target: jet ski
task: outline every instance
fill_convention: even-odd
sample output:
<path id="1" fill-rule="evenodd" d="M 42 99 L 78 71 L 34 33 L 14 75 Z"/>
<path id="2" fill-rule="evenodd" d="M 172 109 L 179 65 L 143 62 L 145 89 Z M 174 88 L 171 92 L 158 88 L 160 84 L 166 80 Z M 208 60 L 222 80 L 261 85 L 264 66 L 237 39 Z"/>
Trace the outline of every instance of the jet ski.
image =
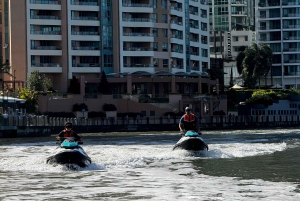
<path id="1" fill-rule="evenodd" d="M 182 135 L 181 139 L 174 145 L 173 150 L 179 149 L 195 151 L 206 150 L 206 151 L 208 150 L 208 146 L 200 136 L 198 133 L 199 132 L 191 131 L 187 131 L 186 133 Z"/>
<path id="2" fill-rule="evenodd" d="M 85 167 L 90 164 L 91 164 L 91 158 L 90 158 L 79 144 L 82 144 L 82 142 L 75 141 L 75 139 L 73 138 L 64 138 L 56 142 L 58 143 L 59 145 L 51 156 L 48 157 L 46 161 L 49 164 L 55 164 L 53 165 L 62 164 L 66 164 L 67 166 L 75 164 L 81 167 Z M 62 142 L 60 141 L 63 140 Z"/>

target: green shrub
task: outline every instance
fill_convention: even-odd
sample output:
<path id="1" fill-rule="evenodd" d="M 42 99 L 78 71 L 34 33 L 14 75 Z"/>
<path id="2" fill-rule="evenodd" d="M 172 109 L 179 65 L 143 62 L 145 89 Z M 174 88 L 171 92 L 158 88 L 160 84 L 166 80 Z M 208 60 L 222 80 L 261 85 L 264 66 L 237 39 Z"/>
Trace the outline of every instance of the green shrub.
<path id="1" fill-rule="evenodd" d="M 104 104 L 102 109 L 104 110 L 102 111 L 116 111 L 117 109 L 115 105 L 113 104 L 105 104 L 107 103 Z"/>

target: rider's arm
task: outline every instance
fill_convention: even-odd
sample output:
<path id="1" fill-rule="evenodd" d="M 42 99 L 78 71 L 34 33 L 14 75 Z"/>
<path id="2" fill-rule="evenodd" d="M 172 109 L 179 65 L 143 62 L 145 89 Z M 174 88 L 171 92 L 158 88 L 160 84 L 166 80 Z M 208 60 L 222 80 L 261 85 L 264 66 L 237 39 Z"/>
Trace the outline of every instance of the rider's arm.
<path id="1" fill-rule="evenodd" d="M 183 118 L 182 116 L 179 122 L 179 126 L 180 132 L 183 132 L 184 130 Z"/>

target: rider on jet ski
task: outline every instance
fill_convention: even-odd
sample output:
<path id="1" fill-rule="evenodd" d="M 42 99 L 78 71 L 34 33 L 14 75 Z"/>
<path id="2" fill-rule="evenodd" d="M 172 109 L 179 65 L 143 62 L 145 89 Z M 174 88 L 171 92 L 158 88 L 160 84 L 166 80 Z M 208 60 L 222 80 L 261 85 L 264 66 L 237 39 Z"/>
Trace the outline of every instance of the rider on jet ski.
<path id="1" fill-rule="evenodd" d="M 73 125 L 73 124 L 69 122 L 68 121 L 65 125 L 65 129 L 60 132 L 56 138 L 58 139 L 56 140 L 63 141 L 64 138 L 71 137 L 75 139 L 75 141 L 77 141 L 82 142 L 82 138 L 73 130 L 72 131 Z"/>
<path id="2" fill-rule="evenodd" d="M 179 125 L 180 133 L 184 135 L 186 130 L 187 131 L 190 130 L 198 132 L 199 135 L 201 135 L 200 127 L 199 125 L 199 121 L 197 117 L 197 116 L 192 113 L 191 112 L 191 108 L 187 107 L 185 109 L 185 113 L 181 118 L 179 122 Z"/>

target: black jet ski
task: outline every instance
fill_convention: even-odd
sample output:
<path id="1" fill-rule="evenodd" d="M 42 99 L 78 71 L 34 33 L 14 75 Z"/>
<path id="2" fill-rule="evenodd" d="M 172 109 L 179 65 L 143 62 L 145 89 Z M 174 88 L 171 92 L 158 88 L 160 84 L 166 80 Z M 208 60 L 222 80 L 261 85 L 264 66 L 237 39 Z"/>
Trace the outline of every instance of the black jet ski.
<path id="1" fill-rule="evenodd" d="M 90 158 L 79 144 L 82 144 L 82 142 L 78 142 L 73 139 L 75 138 L 63 138 L 63 142 L 59 141 L 56 143 L 59 144 L 55 151 L 52 155 L 47 158 L 46 162 L 49 164 L 54 164 L 54 165 L 58 164 L 62 164 L 71 165 L 75 164 L 81 167 L 85 167 L 90 164 L 91 164 L 91 158 Z"/>
<path id="2" fill-rule="evenodd" d="M 179 149 L 195 151 L 206 150 L 206 151 L 208 150 L 208 146 L 200 136 L 197 132 L 193 131 L 188 131 L 183 135 L 182 135 L 181 139 L 174 145 L 173 150 Z"/>

